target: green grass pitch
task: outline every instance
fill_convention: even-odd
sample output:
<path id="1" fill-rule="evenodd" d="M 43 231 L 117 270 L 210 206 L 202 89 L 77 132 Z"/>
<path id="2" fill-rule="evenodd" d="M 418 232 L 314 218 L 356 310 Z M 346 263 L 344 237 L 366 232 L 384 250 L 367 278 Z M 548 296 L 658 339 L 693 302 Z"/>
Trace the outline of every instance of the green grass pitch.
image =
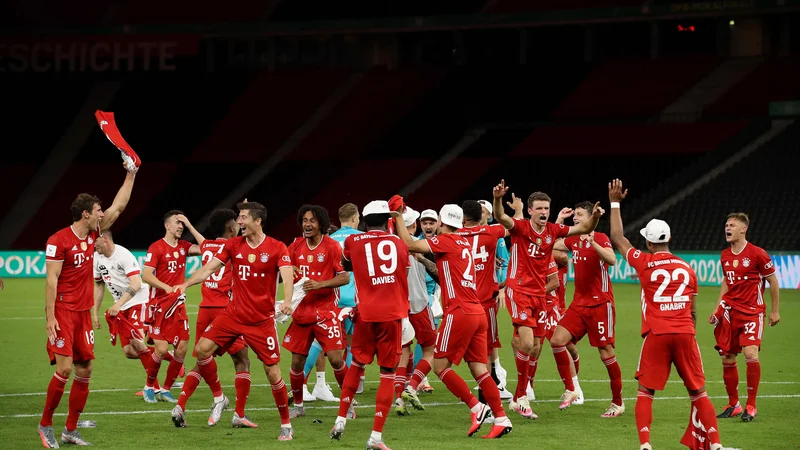
<path id="1" fill-rule="evenodd" d="M 638 286 L 615 284 L 617 311 L 617 356 L 623 372 L 626 414 L 614 420 L 598 417 L 611 400 L 606 371 L 596 351 L 585 342 L 580 342 L 582 384 L 587 404 L 558 411 L 558 399 L 563 390 L 547 343 L 544 348 L 537 373 L 534 411 L 541 417 L 536 421 L 527 421 L 510 412 L 515 431 L 495 442 L 466 436 L 470 412 L 430 374 L 435 393 L 421 396 L 428 409 L 408 417 L 391 416 L 385 426 L 384 439 L 394 449 L 478 448 L 601 449 L 638 448 L 634 414 L 636 383 L 633 379 L 640 348 L 640 310 Z M 187 406 L 189 429 L 175 429 L 170 419 L 171 403 L 146 404 L 133 394 L 143 386 L 145 375 L 138 360 L 125 360 L 120 348 L 110 346 L 105 328 L 97 332 L 92 392 L 81 419 L 97 420 L 97 428 L 81 430 L 85 438 L 99 448 L 245 448 L 278 446 L 278 416 L 263 370 L 255 359 L 252 368 L 253 385 L 248 403 L 248 415 L 261 426 L 257 429 L 232 429 L 229 424 L 233 411 L 224 412 L 222 424 L 215 428 L 205 427 L 212 395 L 203 383 Z M 45 349 L 44 280 L 7 280 L 5 290 L 0 292 L 0 343 L 6 354 L 0 369 L 0 448 L 35 448 L 41 445 L 35 429 L 43 407 L 46 387 L 55 368 L 48 366 Z M 719 422 L 723 444 L 744 449 L 777 449 L 800 448 L 800 426 L 795 412 L 800 408 L 800 325 L 800 291 L 783 290 L 781 310 L 782 324 L 765 330 L 757 417 L 753 423 L 743 423 L 737 418 Z M 331 442 L 327 436 L 336 415 L 336 404 L 316 402 L 307 404 L 307 416 L 293 421 L 295 440 L 279 446 L 289 448 L 363 448 L 371 430 L 378 376 L 375 365 L 367 369 L 367 390 L 359 397 L 359 418 L 349 422 L 342 442 Z M 657 393 L 651 442 L 656 449 L 676 449 L 689 420 L 689 403 L 686 392 L 674 370 L 667 390 Z M 701 288 L 698 307 L 700 320 L 698 336 L 706 371 L 707 389 L 718 411 L 726 402 L 720 359 L 713 349 L 712 327 L 705 322 L 717 297 L 718 288 Z M 509 373 L 509 387 L 515 387 L 515 370 L 510 344 L 511 328 L 508 313 L 500 314 L 502 347 L 501 362 Z M 220 374 L 226 394 L 233 400 L 233 368 L 228 356 L 218 359 Z M 64 423 L 69 398 L 65 393 L 53 422 L 58 436 Z M 193 322 L 196 316 L 199 290 L 190 290 L 187 309 Z M 740 358 L 740 395 L 746 396 L 744 361 Z M 287 385 L 289 354 L 283 351 L 281 365 Z M 474 387 L 464 364 L 456 370 Z M 335 386 L 335 380 L 329 368 L 328 381 Z M 187 356 L 187 370 L 195 361 Z"/>

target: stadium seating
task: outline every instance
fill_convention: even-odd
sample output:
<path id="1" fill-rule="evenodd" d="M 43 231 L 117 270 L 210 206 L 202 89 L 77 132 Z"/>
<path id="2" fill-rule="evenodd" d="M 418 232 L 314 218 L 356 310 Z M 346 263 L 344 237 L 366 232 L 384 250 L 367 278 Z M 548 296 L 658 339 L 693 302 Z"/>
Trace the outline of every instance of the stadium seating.
<path id="1" fill-rule="evenodd" d="M 740 116 L 767 115 L 770 101 L 794 101 L 800 99 L 800 86 L 797 82 L 800 77 L 800 63 L 791 60 L 775 59 L 769 59 L 763 63 L 704 111 L 705 116 Z"/>
<path id="2" fill-rule="evenodd" d="M 800 125 L 795 124 L 759 149 L 660 215 L 672 228 L 674 250 L 693 250 L 722 249 L 726 246 L 724 232 L 725 216 L 731 212 L 747 212 L 750 216 L 751 224 L 747 234 L 748 240 L 761 247 L 770 250 L 800 250 L 800 237 L 787 229 L 800 221 L 800 210 L 796 207 L 799 190 L 796 176 L 797 168 L 800 163 L 800 156 L 795 150 L 800 139 Z"/>

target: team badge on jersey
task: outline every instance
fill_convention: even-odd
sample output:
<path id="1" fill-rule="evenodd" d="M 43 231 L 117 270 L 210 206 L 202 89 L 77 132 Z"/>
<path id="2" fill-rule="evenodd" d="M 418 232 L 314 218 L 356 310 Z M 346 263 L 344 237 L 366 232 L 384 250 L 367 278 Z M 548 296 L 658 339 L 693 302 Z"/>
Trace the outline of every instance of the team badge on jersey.
<path id="1" fill-rule="evenodd" d="M 155 335 L 159 335 L 161 330 L 160 331 L 160 327 L 155 327 L 153 330 L 153 334 Z"/>
<path id="2" fill-rule="evenodd" d="M 313 261 L 313 255 L 307 255 L 307 259 L 308 263 L 314 262 Z"/>
<path id="3" fill-rule="evenodd" d="M 739 261 L 738 260 L 734 260 L 733 262 L 733 266 L 734 268 L 738 267 L 739 263 Z"/>
<path id="4" fill-rule="evenodd" d="M 545 241 L 547 244 L 551 244 L 552 242 L 552 237 L 548 235 L 545 240 Z"/>
<path id="5" fill-rule="evenodd" d="M 94 241 L 93 241 L 92 237 L 88 237 L 88 243 L 89 245 L 93 244 Z"/>
<path id="6" fill-rule="evenodd" d="M 58 338 L 55 343 L 56 347 L 59 348 L 63 348 L 65 345 L 65 340 L 62 338 Z"/>
<path id="7" fill-rule="evenodd" d="M 324 261 L 325 257 L 326 256 L 322 253 L 321 253 L 317 255 L 317 261 L 321 263 Z"/>
<path id="8" fill-rule="evenodd" d="M 173 254 L 174 257 L 177 258 L 179 257 L 179 255 L 177 251 L 176 250 Z"/>
<path id="9" fill-rule="evenodd" d="M 591 243 L 587 241 L 585 246 L 586 246 L 587 249 L 591 247 Z"/>
<path id="10" fill-rule="evenodd" d="M 81 242 L 80 246 L 83 251 L 86 251 L 88 247 L 86 242 Z"/>
<path id="11" fill-rule="evenodd" d="M 180 248 L 180 253 L 181 255 L 185 255 L 185 252 L 184 248 Z"/>
<path id="12" fill-rule="evenodd" d="M 286 343 L 289 343 L 291 341 L 291 337 L 288 335 L 286 335 L 284 339 L 285 344 Z"/>
<path id="13" fill-rule="evenodd" d="M 260 256 L 260 260 L 262 263 L 266 263 L 268 261 L 269 257 L 270 256 L 266 253 L 261 253 Z"/>
<path id="14" fill-rule="evenodd" d="M 528 316 L 526 312 L 522 312 L 520 315 L 520 319 L 524 321 L 525 320 L 527 320 Z"/>
<path id="15" fill-rule="evenodd" d="M 750 260 L 748 258 L 744 258 L 742 261 L 743 268 L 744 267 L 749 267 L 750 265 Z"/>
<path id="16" fill-rule="evenodd" d="M 251 263 L 255 262 L 256 258 L 256 255 L 252 254 L 249 254 L 248 257 L 248 261 Z"/>

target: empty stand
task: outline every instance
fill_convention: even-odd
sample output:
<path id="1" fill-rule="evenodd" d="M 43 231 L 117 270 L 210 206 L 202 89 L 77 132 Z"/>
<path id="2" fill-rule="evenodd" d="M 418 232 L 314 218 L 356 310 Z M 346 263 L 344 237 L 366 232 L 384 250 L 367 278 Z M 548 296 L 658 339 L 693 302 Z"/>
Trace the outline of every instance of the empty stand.
<path id="1" fill-rule="evenodd" d="M 735 85 L 716 102 L 703 111 L 706 116 L 740 116 L 767 115 L 769 110 L 769 103 L 773 101 L 794 101 L 800 99 L 800 85 L 797 81 L 800 77 L 800 63 L 792 60 L 771 59 L 764 62 L 741 81 Z"/>

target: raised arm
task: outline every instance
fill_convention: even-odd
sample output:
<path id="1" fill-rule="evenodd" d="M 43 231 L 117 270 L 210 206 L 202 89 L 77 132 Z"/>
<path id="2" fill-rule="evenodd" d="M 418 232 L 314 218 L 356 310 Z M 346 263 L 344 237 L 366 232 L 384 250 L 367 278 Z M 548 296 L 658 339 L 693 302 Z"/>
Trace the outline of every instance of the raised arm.
<path id="1" fill-rule="evenodd" d="M 195 256 L 201 254 L 200 246 L 205 240 L 204 236 L 194 227 L 185 215 L 179 213 L 176 217 L 190 232 L 196 241 L 196 244 L 192 245 L 189 250 L 189 255 Z"/>
<path id="2" fill-rule="evenodd" d="M 58 279 L 62 269 L 63 261 L 46 261 L 46 306 L 45 310 L 46 314 L 46 325 L 48 337 L 51 341 L 55 340 L 57 336 L 56 331 L 60 330 L 59 323 L 55 317 L 54 308 L 57 292 Z"/>
<path id="3" fill-rule="evenodd" d="M 430 247 L 425 239 L 418 240 L 414 240 L 404 225 L 400 222 L 400 226 L 394 227 L 397 234 L 407 245 L 410 253 L 431 253 Z M 392 211 L 391 216 L 394 218 L 402 217 L 400 213 Z"/>
<path id="4" fill-rule="evenodd" d="M 518 219 L 524 219 L 524 205 L 521 198 L 517 197 L 513 192 L 512 194 L 512 201 L 505 203 L 515 212 L 513 218 Z M 505 235 L 508 236 L 508 231 Z"/>
<path id="5" fill-rule="evenodd" d="M 616 263 L 616 256 L 614 250 L 611 248 L 605 247 L 597 243 L 594 239 L 594 233 L 590 233 L 588 239 L 592 247 L 597 253 L 600 259 L 608 266 L 614 266 Z"/>
<path id="6" fill-rule="evenodd" d="M 557 224 L 563 224 L 567 218 L 571 217 L 574 213 L 574 210 L 570 208 L 566 207 L 560 211 L 557 218 L 555 222 Z"/>
<path id="7" fill-rule="evenodd" d="M 100 223 L 101 232 L 108 230 L 115 222 L 121 213 L 126 207 L 129 201 L 134 183 L 136 174 L 135 172 L 128 172 L 122 186 L 116 195 L 111 206 L 104 211 L 104 215 Z"/>
<path id="8" fill-rule="evenodd" d="M 588 234 L 595 230 L 601 216 L 605 213 L 604 209 L 600 207 L 600 203 L 598 202 L 594 205 L 592 213 L 591 220 L 587 222 L 582 222 L 581 224 L 569 227 L 568 236 Z"/>
<path id="9" fill-rule="evenodd" d="M 503 180 L 499 184 L 493 188 L 493 216 L 496 221 L 504 226 L 507 230 L 513 228 L 514 224 L 513 219 L 506 214 L 502 200 L 508 189 Z"/>
<path id="10" fill-rule="evenodd" d="M 627 195 L 627 190 L 623 190 L 622 180 L 616 179 L 608 184 L 609 194 L 609 199 L 611 203 L 610 222 L 610 239 L 612 243 L 623 256 L 626 259 L 628 251 L 632 246 L 628 239 L 624 235 L 623 225 L 620 210 L 620 203 Z M 595 204 L 595 209 L 599 207 Z"/>

